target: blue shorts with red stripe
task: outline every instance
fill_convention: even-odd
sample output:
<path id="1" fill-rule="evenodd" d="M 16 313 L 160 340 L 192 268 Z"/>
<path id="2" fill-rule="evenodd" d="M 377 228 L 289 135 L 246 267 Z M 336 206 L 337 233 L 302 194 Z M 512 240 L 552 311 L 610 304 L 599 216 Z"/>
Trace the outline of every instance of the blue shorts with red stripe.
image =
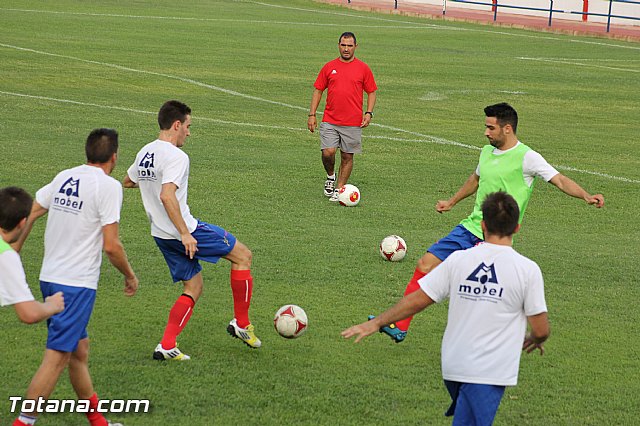
<path id="1" fill-rule="evenodd" d="M 96 290 L 82 287 L 77 287 L 42 281 L 40 281 L 40 287 L 44 298 L 61 291 L 63 292 L 65 307 L 63 311 L 47 319 L 48 333 L 46 348 L 63 352 L 74 352 L 77 348 L 79 341 L 88 337 L 87 327 L 92 313 L 96 295 Z"/>
<path id="2" fill-rule="evenodd" d="M 206 261 L 212 263 L 217 263 L 220 258 L 230 254 L 236 243 L 236 237 L 222 228 L 205 222 L 198 221 L 198 225 L 191 235 L 197 240 L 197 250 L 192 260 L 185 252 L 185 248 L 181 241 L 174 239 L 164 239 L 153 237 L 163 255 L 169 268 L 173 282 L 184 281 L 190 280 L 202 270 L 199 260 Z"/>
<path id="3" fill-rule="evenodd" d="M 461 225 L 457 225 L 450 233 L 429 247 L 427 251 L 431 253 L 439 259 L 443 261 L 455 251 L 465 250 L 474 246 L 483 241 L 483 240 L 477 237 Z"/>

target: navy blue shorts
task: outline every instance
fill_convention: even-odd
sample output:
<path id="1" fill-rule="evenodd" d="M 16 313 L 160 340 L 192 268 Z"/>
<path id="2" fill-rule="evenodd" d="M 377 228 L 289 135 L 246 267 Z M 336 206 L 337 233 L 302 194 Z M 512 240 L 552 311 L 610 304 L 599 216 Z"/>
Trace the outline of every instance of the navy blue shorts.
<path id="1" fill-rule="evenodd" d="M 427 251 L 431 253 L 439 259 L 443 261 L 455 251 L 465 250 L 474 246 L 483 241 L 483 240 L 477 237 L 461 225 L 457 225 L 450 233 L 429 247 Z"/>
<path id="2" fill-rule="evenodd" d="M 229 254 L 232 250 L 236 243 L 236 237 L 222 228 L 205 222 L 198 221 L 198 224 L 192 235 L 197 241 L 197 250 L 192 260 L 185 252 L 185 248 L 181 241 L 173 239 L 162 239 L 154 237 L 155 241 L 163 255 L 169 268 L 173 282 L 184 281 L 190 280 L 203 269 L 198 260 L 206 261 L 212 263 L 217 263 L 220 258 Z"/>
<path id="3" fill-rule="evenodd" d="M 444 416 L 454 416 L 452 426 L 465 425 L 488 426 L 492 425 L 505 390 L 505 386 L 465 383 L 443 380 L 452 399 L 452 403 Z"/>
<path id="4" fill-rule="evenodd" d="M 96 290 L 82 287 L 76 287 L 41 281 L 40 286 L 44 298 L 54 294 L 59 291 L 63 291 L 65 307 L 63 311 L 47 319 L 48 333 L 46 348 L 63 352 L 74 352 L 77 348 L 79 341 L 88 337 L 87 326 L 91 316 L 96 296 Z"/>

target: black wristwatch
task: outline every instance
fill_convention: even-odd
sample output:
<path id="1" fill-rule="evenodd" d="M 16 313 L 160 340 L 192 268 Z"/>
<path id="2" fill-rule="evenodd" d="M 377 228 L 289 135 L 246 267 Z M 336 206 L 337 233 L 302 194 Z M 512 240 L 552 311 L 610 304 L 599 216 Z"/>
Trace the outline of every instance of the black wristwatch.
<path id="1" fill-rule="evenodd" d="M 364 113 L 365 115 L 368 114 L 373 118 L 373 112 L 369 111 L 367 111 Z"/>

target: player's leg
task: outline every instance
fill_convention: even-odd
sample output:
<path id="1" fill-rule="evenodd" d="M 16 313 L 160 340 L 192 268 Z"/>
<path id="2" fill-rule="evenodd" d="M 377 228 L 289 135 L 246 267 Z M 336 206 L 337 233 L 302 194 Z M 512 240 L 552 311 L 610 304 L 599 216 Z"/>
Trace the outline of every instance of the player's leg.
<path id="1" fill-rule="evenodd" d="M 179 240 L 164 240 L 155 238 L 156 243 L 163 255 L 168 266 L 174 282 L 183 281 L 183 292 L 174 303 L 170 311 L 161 342 L 155 348 L 153 358 L 157 360 L 174 360 L 185 361 L 191 358 L 178 349 L 176 341 L 179 334 L 183 331 L 190 319 L 196 302 L 202 293 L 203 281 L 201 272 L 202 268 L 197 259 L 190 259 L 184 252 L 184 247 Z"/>
<path id="2" fill-rule="evenodd" d="M 47 400 L 52 393 L 60 376 L 69 363 L 71 352 L 62 352 L 50 349 L 46 349 L 43 359 L 39 368 L 33 377 L 26 393 L 25 399 L 32 400 L 36 400 L 41 397 Z M 21 412 L 18 418 L 13 424 L 13 426 L 33 425 L 38 414 L 37 412 Z"/>
<path id="3" fill-rule="evenodd" d="M 341 161 L 336 189 L 340 189 L 347 184 L 353 170 L 354 154 L 358 154 L 362 152 L 362 142 L 361 144 L 362 130 L 360 127 L 346 126 L 335 126 L 340 136 L 340 143 Z M 337 201 L 337 191 L 332 198 L 332 201 Z"/>
<path id="4" fill-rule="evenodd" d="M 255 334 L 254 328 L 249 319 L 249 310 L 252 296 L 253 286 L 253 280 L 250 269 L 252 260 L 252 254 L 249 248 L 241 242 L 236 240 L 234 247 L 224 258 L 231 262 L 231 272 L 230 281 L 232 290 L 234 310 L 234 318 L 230 323 L 228 327 L 229 334 L 242 340 L 249 346 L 253 348 L 257 348 L 261 346 L 261 342 Z"/>
<path id="5" fill-rule="evenodd" d="M 99 400 L 97 395 L 94 390 L 91 377 L 89 371 L 88 363 L 89 355 L 89 338 L 84 338 L 79 341 L 77 349 L 71 355 L 69 366 L 69 373 L 70 381 L 75 392 L 79 399 L 88 400 L 89 404 L 90 412 L 86 413 L 87 418 L 92 426 L 107 426 L 109 423 L 103 415 L 103 414 L 97 411 Z"/>
<path id="6" fill-rule="evenodd" d="M 321 155 L 323 166 L 327 175 L 324 185 L 324 195 L 330 197 L 334 194 L 336 176 L 335 173 L 335 156 L 339 143 L 340 137 L 332 124 L 322 122 L 320 126 Z"/>
<path id="7" fill-rule="evenodd" d="M 340 168 L 338 176 L 338 179 L 336 187 L 339 189 L 346 185 L 351 174 L 353 167 L 354 154 L 341 151 L 341 159 Z"/>
<path id="8" fill-rule="evenodd" d="M 414 292 L 420 288 L 420 287 L 417 281 L 430 272 L 443 261 L 430 252 L 426 252 L 418 261 L 414 273 L 405 290 L 404 295 L 407 295 Z M 403 320 L 397 322 L 396 325 L 400 330 L 404 332 L 408 331 L 411 322 L 413 318 L 413 315 Z"/>

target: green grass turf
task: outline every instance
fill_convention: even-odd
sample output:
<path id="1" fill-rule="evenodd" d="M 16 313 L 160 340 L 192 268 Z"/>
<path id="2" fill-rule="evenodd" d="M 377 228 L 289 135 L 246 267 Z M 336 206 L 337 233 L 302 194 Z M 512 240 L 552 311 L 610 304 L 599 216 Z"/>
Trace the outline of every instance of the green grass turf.
<path id="1" fill-rule="evenodd" d="M 138 192 L 126 190 L 120 232 L 142 286 L 134 299 L 123 297 L 121 276 L 105 261 L 90 331 L 92 346 L 90 368 L 99 396 L 109 399 L 151 399 L 151 414 L 109 414 L 128 425 L 339 424 L 448 424 L 442 415 L 449 401 L 440 377 L 439 346 L 446 319 L 446 306 L 435 306 L 418 316 L 405 343 L 396 346 L 383 336 L 373 336 L 358 346 L 340 339 L 340 330 L 388 307 L 400 297 L 417 261 L 427 246 L 445 234 L 472 209 L 471 198 L 447 214 L 437 215 L 432 206 L 453 194 L 474 169 L 483 139 L 483 106 L 506 100 L 520 112 L 519 137 L 588 190 L 605 194 L 607 206 L 598 211 L 539 181 L 515 248 L 538 262 L 544 272 L 552 332 L 545 357 L 523 356 L 519 385 L 507 391 L 495 424 L 547 424 L 578 425 L 634 424 L 639 410 L 638 253 L 639 172 L 640 45 L 602 39 L 573 37 L 361 12 L 301 0 L 258 2 L 197 0 L 179 5 L 169 1 L 69 1 L 4 0 L 0 6 L 0 145 L 0 186 L 19 185 L 34 193 L 60 170 L 83 162 L 83 142 L 92 127 L 115 127 L 121 134 L 120 163 L 113 176 L 121 180 L 138 149 L 156 136 L 155 112 L 165 100 L 177 97 L 193 107 L 192 135 L 184 149 L 191 156 L 190 203 L 194 215 L 233 231 L 254 252 L 255 291 L 250 315 L 265 346 L 253 352 L 225 334 L 232 312 L 227 263 L 204 266 L 205 291 L 179 344 L 194 359 L 186 364 L 157 363 L 150 359 L 180 287 L 172 285 L 165 265 L 150 236 Z M 364 154 L 357 157 L 351 181 L 362 190 L 362 204 L 350 209 L 330 204 L 323 195 L 318 137 L 306 131 L 306 116 L 314 79 L 323 63 L 337 56 L 337 35 L 350 29 L 358 35 L 357 56 L 370 64 L 379 86 L 374 125 L 364 131 Z M 1 366 L 0 425 L 11 422 L 9 395 L 23 395 L 41 359 L 46 333 L 45 325 L 19 325 L 11 309 L 0 309 Z M 311 320 L 307 335 L 292 341 L 279 338 L 270 325 L 273 313 L 286 302 L 300 304 Z M 28 278 L 36 295 L 44 221 L 37 224 L 22 254 Z M 377 254 L 377 243 L 389 233 L 404 236 L 410 250 L 403 263 L 387 263 Z M 85 425 L 82 414 L 44 414 L 38 425 Z M 65 376 L 52 397 L 75 397 Z"/>

